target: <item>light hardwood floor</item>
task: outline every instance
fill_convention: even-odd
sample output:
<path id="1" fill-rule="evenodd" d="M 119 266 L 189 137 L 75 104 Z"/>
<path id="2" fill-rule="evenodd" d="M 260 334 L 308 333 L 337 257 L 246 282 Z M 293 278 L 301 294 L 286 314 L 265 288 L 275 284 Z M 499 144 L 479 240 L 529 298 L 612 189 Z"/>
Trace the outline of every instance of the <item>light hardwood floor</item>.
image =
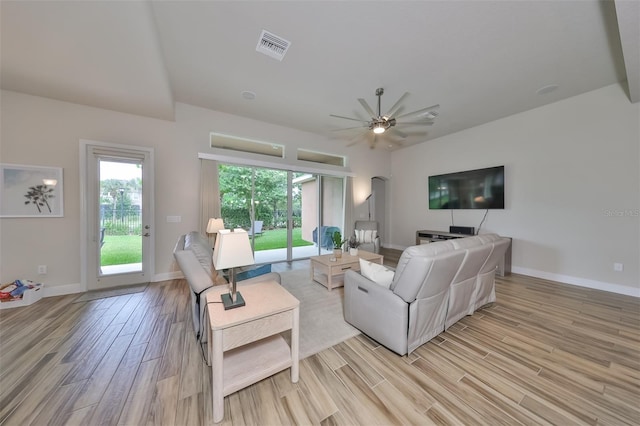
<path id="1" fill-rule="evenodd" d="M 497 280 L 497 303 L 461 321 L 407 357 L 400 357 L 361 335 L 301 361 L 299 383 L 291 384 L 288 370 L 225 398 L 225 425 L 326 424 L 370 425 L 377 424 L 600 424 L 619 425 L 640 423 L 640 301 L 634 298 L 585 289 L 517 275 Z M 0 422 L 4 425 L 100 425 L 198 425 L 211 423 L 211 388 L 208 367 L 204 364 L 192 329 L 187 284 L 182 279 L 149 285 L 146 292 L 72 304 L 77 295 L 46 298 L 29 307 L 0 311 Z M 296 262 L 292 268 L 305 267 L 305 262 Z"/>

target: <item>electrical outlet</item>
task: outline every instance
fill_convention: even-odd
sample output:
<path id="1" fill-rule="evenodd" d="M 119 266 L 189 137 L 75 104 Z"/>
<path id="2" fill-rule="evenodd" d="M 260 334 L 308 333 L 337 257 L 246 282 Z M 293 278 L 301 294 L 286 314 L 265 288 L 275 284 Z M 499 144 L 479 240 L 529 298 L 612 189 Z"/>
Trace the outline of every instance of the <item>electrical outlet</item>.
<path id="1" fill-rule="evenodd" d="M 47 273 L 47 266 L 45 265 L 39 265 L 38 268 L 38 274 L 43 275 Z"/>
<path id="2" fill-rule="evenodd" d="M 624 267 L 622 263 L 614 263 L 613 267 L 614 271 L 621 272 L 622 272 Z"/>

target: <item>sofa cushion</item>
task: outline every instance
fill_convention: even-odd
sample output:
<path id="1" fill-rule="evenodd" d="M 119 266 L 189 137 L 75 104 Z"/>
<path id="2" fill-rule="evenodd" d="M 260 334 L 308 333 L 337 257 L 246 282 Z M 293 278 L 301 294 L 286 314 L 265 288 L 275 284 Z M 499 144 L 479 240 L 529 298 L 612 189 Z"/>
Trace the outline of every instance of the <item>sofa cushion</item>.
<path id="1" fill-rule="evenodd" d="M 204 290 L 212 286 L 213 284 L 211 276 L 205 269 L 203 269 L 200 263 L 193 254 L 193 251 L 189 250 L 180 250 L 175 252 L 174 251 L 174 256 L 193 293 L 198 294 Z"/>
<path id="2" fill-rule="evenodd" d="M 454 239 L 450 240 L 456 249 L 466 249 L 480 246 L 486 243 L 478 236 L 472 236 L 474 237 L 469 237 Z"/>
<path id="3" fill-rule="evenodd" d="M 413 276 L 412 287 L 420 285 L 427 271 L 424 267 L 424 264 L 429 258 L 442 253 L 454 250 L 453 244 L 449 241 L 438 242 L 413 246 L 409 247 L 403 251 L 396 268 L 396 274 L 390 288 L 394 291 L 398 282 L 405 273 L 406 268 L 408 275 Z M 411 268 L 412 262 L 416 264 Z"/>
<path id="4" fill-rule="evenodd" d="M 498 234 L 492 233 L 488 233 L 490 234 L 484 234 L 476 236 L 484 243 L 495 242 L 502 239 Z"/>
<path id="5" fill-rule="evenodd" d="M 212 261 L 213 250 L 207 238 L 206 238 L 198 232 L 193 231 L 185 235 L 185 240 L 184 249 L 192 251 L 204 270 L 208 272 L 211 277 L 217 275 L 213 266 L 213 259 Z"/>
<path id="6" fill-rule="evenodd" d="M 394 277 L 395 272 L 389 269 L 382 265 L 365 260 L 361 258 L 359 259 L 360 267 L 360 271 L 363 276 L 376 283 L 388 289 Z"/>

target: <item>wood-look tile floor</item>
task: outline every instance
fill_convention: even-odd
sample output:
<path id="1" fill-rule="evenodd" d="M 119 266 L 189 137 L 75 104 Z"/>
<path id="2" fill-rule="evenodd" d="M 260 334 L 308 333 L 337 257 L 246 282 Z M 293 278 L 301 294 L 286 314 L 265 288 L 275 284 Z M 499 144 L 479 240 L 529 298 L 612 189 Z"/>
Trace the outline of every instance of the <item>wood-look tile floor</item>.
<path id="1" fill-rule="evenodd" d="M 292 385 L 288 369 L 226 398 L 224 424 L 245 425 L 318 424 L 372 425 L 377 424 L 598 424 L 619 425 L 640 423 L 640 301 L 634 298 L 585 289 L 517 275 L 497 280 L 497 303 L 462 320 L 408 356 L 400 357 L 361 335 L 301 361 L 299 382 Z M 199 425 L 212 423 L 210 373 L 202 358 L 191 324 L 188 289 L 184 279 L 151 284 L 145 292 L 74 304 L 75 295 L 46 298 L 29 307 L 0 311 L 0 423 L 4 425 Z"/>

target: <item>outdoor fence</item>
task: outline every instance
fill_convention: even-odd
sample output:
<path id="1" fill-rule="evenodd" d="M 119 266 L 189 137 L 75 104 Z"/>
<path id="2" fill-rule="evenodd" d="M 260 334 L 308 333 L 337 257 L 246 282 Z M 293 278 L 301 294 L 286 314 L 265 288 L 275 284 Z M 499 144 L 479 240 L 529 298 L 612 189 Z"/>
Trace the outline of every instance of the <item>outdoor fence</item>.
<path id="1" fill-rule="evenodd" d="M 100 228 L 105 228 L 105 235 L 141 235 L 142 233 L 141 212 L 138 206 L 125 207 L 106 205 L 101 205 L 100 214 Z"/>

